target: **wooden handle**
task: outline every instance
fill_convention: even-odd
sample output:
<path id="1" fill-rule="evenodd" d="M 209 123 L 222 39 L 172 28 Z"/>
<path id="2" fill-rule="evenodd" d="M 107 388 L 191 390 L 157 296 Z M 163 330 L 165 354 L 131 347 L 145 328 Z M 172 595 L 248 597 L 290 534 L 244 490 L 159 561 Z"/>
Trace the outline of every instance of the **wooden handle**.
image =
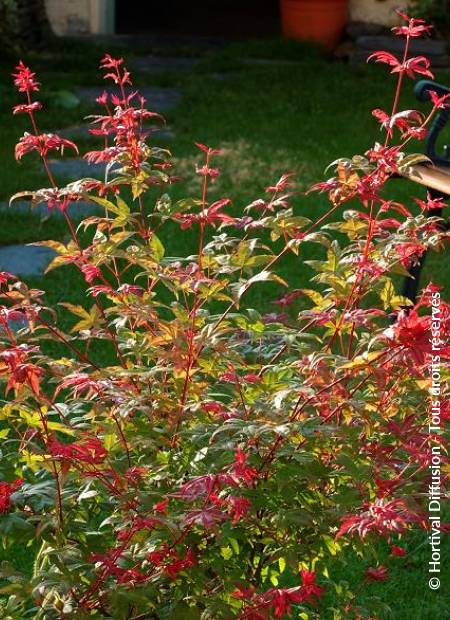
<path id="1" fill-rule="evenodd" d="M 422 185 L 442 193 L 443 195 L 450 195 L 450 169 L 418 164 L 412 166 L 402 173 L 402 176 Z"/>

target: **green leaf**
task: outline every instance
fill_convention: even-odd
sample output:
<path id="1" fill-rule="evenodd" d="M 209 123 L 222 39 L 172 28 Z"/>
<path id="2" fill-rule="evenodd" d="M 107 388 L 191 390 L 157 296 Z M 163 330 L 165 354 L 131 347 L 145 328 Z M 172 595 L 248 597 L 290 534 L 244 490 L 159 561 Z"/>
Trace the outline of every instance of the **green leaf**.
<path id="1" fill-rule="evenodd" d="M 287 287 L 288 285 L 286 281 L 276 274 L 268 271 L 263 271 L 248 279 L 250 280 L 244 281 L 240 280 L 237 285 L 233 285 L 233 297 L 237 302 L 242 296 L 251 286 L 257 282 L 262 282 L 273 281 Z"/>
<path id="2" fill-rule="evenodd" d="M 117 203 L 117 213 L 118 217 L 116 218 L 114 222 L 116 226 L 123 226 L 127 221 L 130 214 L 130 209 L 127 203 L 120 197 L 118 195 L 116 199 Z"/>
<path id="3" fill-rule="evenodd" d="M 81 306 L 68 303 L 69 302 L 61 302 L 60 305 L 66 307 L 69 311 L 82 319 L 76 325 L 71 328 L 71 333 L 75 333 L 85 329 L 89 329 L 96 325 L 98 321 L 101 316 L 100 312 L 97 306 L 93 305 L 89 311 L 88 311 Z"/>
<path id="4" fill-rule="evenodd" d="M 101 206 L 114 213 L 118 214 L 118 208 L 115 204 L 108 200 L 104 198 L 93 195 L 85 195 L 86 199 L 95 203 Z"/>
<path id="5" fill-rule="evenodd" d="M 199 199 L 190 198 L 186 198 L 180 200 L 175 203 L 177 213 L 178 212 L 184 212 L 194 207 L 202 206 L 203 202 Z"/>
<path id="6" fill-rule="evenodd" d="M 324 535 L 323 540 L 327 549 L 332 556 L 336 556 L 341 549 L 341 545 L 332 537 L 328 535 Z"/>
<path id="7" fill-rule="evenodd" d="M 231 547 L 236 555 L 239 555 L 240 551 L 239 545 L 237 540 L 234 538 L 230 538 L 228 539 L 231 546 Z"/>
<path id="8" fill-rule="evenodd" d="M 155 258 L 158 263 L 161 261 L 165 254 L 165 248 L 161 241 L 157 235 L 153 233 L 149 243 L 153 251 L 154 255 Z"/>

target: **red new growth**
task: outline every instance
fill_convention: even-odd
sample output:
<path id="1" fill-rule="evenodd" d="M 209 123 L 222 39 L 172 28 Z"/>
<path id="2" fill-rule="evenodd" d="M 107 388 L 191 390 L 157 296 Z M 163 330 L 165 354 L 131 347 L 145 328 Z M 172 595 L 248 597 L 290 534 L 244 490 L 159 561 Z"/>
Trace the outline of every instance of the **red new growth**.
<path id="1" fill-rule="evenodd" d="M 17 479 L 11 483 L 4 482 L 0 482 L 0 514 L 8 512 L 12 508 L 11 499 L 11 495 L 20 488 L 24 481 L 20 479 Z"/>

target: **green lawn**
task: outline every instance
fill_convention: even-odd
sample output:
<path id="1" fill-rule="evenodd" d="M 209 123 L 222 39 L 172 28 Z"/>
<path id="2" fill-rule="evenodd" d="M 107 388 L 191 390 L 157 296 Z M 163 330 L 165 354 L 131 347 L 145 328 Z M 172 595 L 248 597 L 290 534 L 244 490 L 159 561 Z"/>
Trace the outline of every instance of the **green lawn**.
<path id="1" fill-rule="evenodd" d="M 205 55 L 193 73 L 141 74 L 134 79 L 137 85 L 175 86 L 182 89 L 183 97 L 179 106 L 166 115 L 168 124 L 174 129 L 175 139 L 167 144 L 176 157 L 176 172 L 182 180 L 170 190 L 176 198 L 199 193 L 199 184 L 193 172 L 195 163 L 200 160 L 194 141 L 222 148 L 223 156 L 216 161 L 222 173 L 212 192 L 213 196 L 225 195 L 232 198 L 234 213 L 240 213 L 247 204 L 263 194 L 264 187 L 273 182 L 284 172 L 295 172 L 298 190 L 304 190 L 312 183 L 324 178 L 324 168 L 336 158 L 364 152 L 381 135 L 370 111 L 377 106 L 388 110 L 392 100 L 393 80 L 380 66 L 349 66 L 339 62 L 330 62 L 314 52 L 290 42 L 270 41 L 265 44 L 237 44 L 221 52 Z M 43 84 L 41 98 L 47 107 L 40 115 L 41 128 L 48 131 L 75 124 L 93 109 L 83 106 L 68 110 L 60 107 L 53 100 L 53 93 L 102 82 L 97 67 L 101 50 L 89 47 L 83 54 L 75 45 L 67 45 L 67 49 L 50 52 L 44 57 L 25 59 L 36 68 Z M 17 99 L 8 76 L 12 66 L 3 64 L 0 91 L 3 103 L 0 113 L 2 131 L 0 179 L 0 200 L 7 200 L 14 192 L 48 185 L 39 165 L 30 156 L 17 165 L 13 157 L 13 147 L 17 138 L 27 127 L 26 118 L 11 118 L 10 107 Z M 67 233 L 63 222 L 22 216 L 1 212 L 0 217 L 0 242 L 5 244 L 51 238 L 63 238 Z M 325 197 L 315 194 L 305 197 L 300 195 L 293 200 L 296 211 L 314 219 L 323 212 L 327 202 Z M 405 181 L 391 181 L 386 189 L 390 196 L 411 205 L 413 196 L 424 194 L 422 190 Z M 450 265 L 443 268 L 441 258 L 430 256 L 424 280 L 432 276 L 435 281 L 445 283 L 450 273 Z M 311 274 L 305 269 L 299 270 L 297 261 L 287 260 L 283 268 L 293 286 L 305 285 Z M 176 251 L 180 253 L 194 248 L 192 237 L 188 234 L 177 238 Z M 412 92 L 412 82 L 407 82 L 402 104 L 405 108 L 418 107 Z M 47 278 L 46 289 L 53 290 L 58 279 L 57 275 Z M 436 78 L 450 83 L 450 72 L 441 70 Z M 177 231 L 173 227 L 165 240 L 170 254 L 171 237 Z M 261 63 L 263 56 L 279 59 L 278 63 Z M 80 143 L 81 152 L 95 147 Z M 128 58 L 133 54 L 118 49 Z"/>
<path id="2" fill-rule="evenodd" d="M 177 86 L 183 90 L 183 97 L 178 107 L 167 115 L 167 121 L 176 134 L 171 146 L 182 182 L 172 188 L 173 195 L 180 198 L 200 191 L 193 170 L 198 157 L 194 141 L 223 149 L 223 156 L 216 162 L 223 172 L 213 191 L 214 196 L 232 197 L 234 213 L 239 213 L 284 172 L 295 172 L 298 192 L 323 177 L 325 167 L 336 158 L 364 152 L 380 136 L 377 124 L 369 112 L 376 107 L 390 110 L 394 81 L 382 68 L 373 66 L 350 66 L 325 59 L 315 52 L 295 44 L 277 40 L 235 45 L 223 51 L 203 56 L 197 68 L 190 75 L 173 73 L 137 76 L 137 85 Z M 382 613 L 379 618 L 397 620 L 423 620 L 449 617 L 450 552 L 444 551 L 442 581 L 444 585 L 438 594 L 428 589 L 426 536 L 420 533 L 410 546 L 410 557 L 405 561 L 397 561 L 387 584 L 370 586 L 392 609 L 392 613 Z M 53 130 L 74 124 L 90 110 L 84 107 L 67 110 L 53 103 L 51 93 L 101 82 L 97 67 L 102 50 L 66 44 L 41 56 L 25 58 L 38 72 L 43 85 L 42 99 L 48 107 L 40 116 L 43 130 Z M 19 166 L 13 159 L 13 146 L 26 126 L 25 119 L 11 117 L 10 107 L 16 100 L 9 77 L 12 65 L 2 60 L 0 90 L 1 101 L 0 118 L 1 133 L 0 200 L 7 200 L 13 193 L 47 184 L 36 161 L 26 158 Z M 64 223 L 53 218 L 43 221 L 37 216 L 0 212 L 0 244 L 9 244 L 68 237 Z M 31 284 L 47 292 L 49 305 L 62 300 L 80 304 L 85 302 L 81 278 L 70 268 L 63 268 L 40 278 L 29 279 Z M 177 228 L 169 228 L 163 239 L 169 255 L 181 255 L 194 250 L 193 238 L 188 234 L 180 236 Z M 316 194 L 306 197 L 299 194 L 294 200 L 295 210 L 315 220 L 324 211 L 327 199 Z M 288 258 L 283 265 L 283 275 L 295 289 L 306 285 L 312 273 L 301 262 Z M 445 284 L 450 276 L 450 261 L 430 255 L 423 279 Z M 386 189 L 390 196 L 411 205 L 413 196 L 424 194 L 405 181 L 391 181 Z M 349 582 L 359 582 L 366 566 L 352 559 L 344 570 L 336 564 L 336 574 Z M 19 548 L 10 561 L 29 571 L 32 560 L 33 551 Z M 408 82 L 402 103 L 405 108 L 417 107 L 412 92 L 412 83 Z M 265 304 L 261 296 L 248 294 L 247 302 L 260 308 Z M 440 70 L 436 79 L 450 83 L 450 72 Z M 261 58 L 279 59 L 279 63 L 262 63 Z M 386 557 L 385 546 L 380 545 L 380 558 Z M 126 58 L 132 54 L 122 50 Z M 88 144 L 81 144 L 84 153 Z"/>

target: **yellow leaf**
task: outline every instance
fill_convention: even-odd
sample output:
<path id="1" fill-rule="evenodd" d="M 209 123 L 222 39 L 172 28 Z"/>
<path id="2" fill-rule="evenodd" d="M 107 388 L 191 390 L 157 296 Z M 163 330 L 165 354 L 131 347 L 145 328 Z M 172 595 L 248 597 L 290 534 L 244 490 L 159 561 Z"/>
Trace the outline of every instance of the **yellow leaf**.
<path id="1" fill-rule="evenodd" d="M 349 369 L 367 366 L 374 360 L 380 357 L 380 351 L 371 351 L 373 352 L 368 352 L 360 356 L 355 357 L 355 359 L 340 366 L 341 369 Z"/>
<path id="2" fill-rule="evenodd" d="M 324 299 L 322 295 L 317 291 L 310 289 L 301 289 L 302 293 L 307 296 L 313 301 L 315 305 L 320 307 L 324 304 Z"/>
<path id="3" fill-rule="evenodd" d="M 32 453 L 27 450 L 23 450 L 21 456 L 21 461 L 26 464 L 27 467 L 33 471 L 37 471 L 42 469 L 42 464 L 47 459 L 42 455 Z"/>
<path id="4" fill-rule="evenodd" d="M 100 313 L 96 305 L 93 305 L 91 309 L 88 312 L 84 307 L 78 305 L 74 305 L 63 301 L 60 305 L 64 306 L 73 314 L 83 319 L 77 323 L 71 330 L 71 333 L 75 333 L 80 331 L 84 329 L 90 329 L 96 325 L 100 317 Z"/>
<path id="5" fill-rule="evenodd" d="M 412 305 L 412 301 L 407 298 L 396 294 L 393 284 L 391 280 L 387 280 L 384 288 L 380 294 L 380 298 L 383 302 L 383 306 L 386 311 L 390 308 L 395 310 L 399 309 L 403 307 Z"/>
<path id="6" fill-rule="evenodd" d="M 329 198 L 333 205 L 333 206 L 337 206 L 343 202 L 350 199 L 353 195 L 359 182 L 359 177 L 357 173 L 353 171 L 351 164 L 344 161 L 340 161 L 337 165 L 336 180 L 338 183 L 338 187 L 329 192 Z"/>
<path id="7" fill-rule="evenodd" d="M 220 552 L 222 556 L 225 560 L 228 560 L 233 556 L 233 552 L 229 546 L 227 546 L 221 548 Z"/>

